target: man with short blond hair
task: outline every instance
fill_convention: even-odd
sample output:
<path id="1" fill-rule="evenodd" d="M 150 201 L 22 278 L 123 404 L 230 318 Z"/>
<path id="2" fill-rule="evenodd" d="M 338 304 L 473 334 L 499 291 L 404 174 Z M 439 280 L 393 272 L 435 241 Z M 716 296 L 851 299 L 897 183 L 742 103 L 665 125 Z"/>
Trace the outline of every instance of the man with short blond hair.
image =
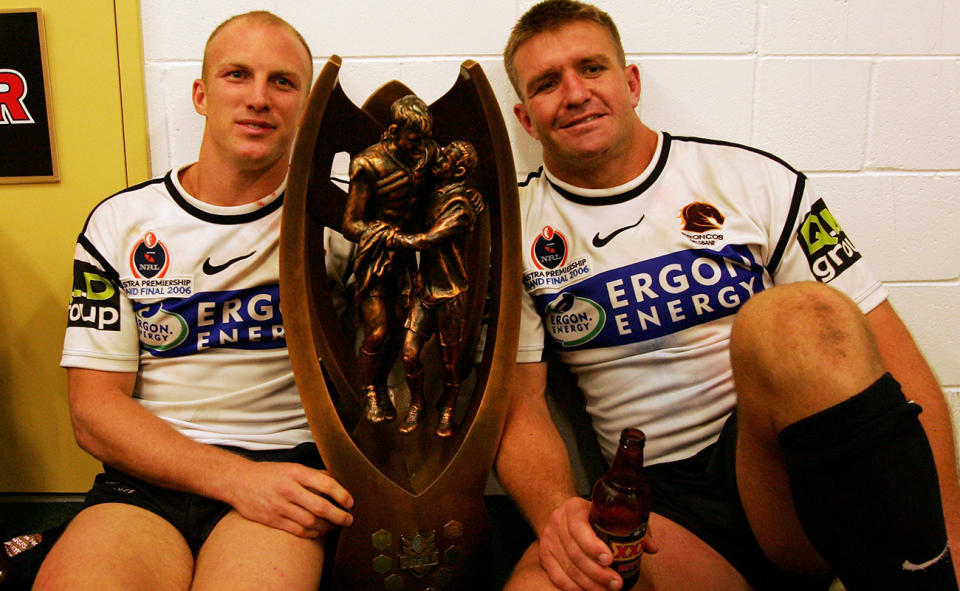
<path id="1" fill-rule="evenodd" d="M 566 451 L 545 404 L 546 346 L 576 375 L 602 451 L 609 462 L 623 428 L 636 427 L 646 432 L 645 471 L 653 491 L 653 511 L 637 588 L 694 591 L 818 589 L 838 574 L 849 591 L 888 589 L 957 590 L 956 571 L 947 540 L 960 541 L 960 497 L 949 414 L 935 377 L 857 249 L 803 175 L 772 154 L 728 142 L 675 136 L 648 128 L 635 112 L 640 96 L 639 68 L 627 64 L 612 20 L 596 8 L 573 0 L 548 0 L 532 7 L 519 21 L 506 47 L 505 66 L 521 100 L 513 110 L 524 129 L 541 144 L 544 166 L 520 184 L 524 296 L 515 393 L 497 458 L 497 474 L 539 535 L 508 583 L 508 589 L 617 590 L 624 582 L 611 566 L 616 557 L 588 525 L 589 501 L 577 497 Z"/>
<path id="2" fill-rule="evenodd" d="M 258 11 L 233 17 L 216 29 L 206 45 L 202 76 L 193 83 L 193 106 L 206 120 L 198 160 L 108 198 L 94 209 L 79 235 L 74 262 L 74 289 L 61 364 L 68 369 L 69 407 L 78 444 L 104 463 L 83 508 L 51 550 L 37 577 L 35 589 L 120 589 L 161 591 L 195 589 L 295 589 L 315 591 L 319 585 L 326 532 L 351 523 L 352 498 L 323 468 L 301 404 L 287 350 L 279 301 L 279 229 L 290 153 L 312 80 L 312 56 L 304 40 L 288 23 L 269 13 Z"/>

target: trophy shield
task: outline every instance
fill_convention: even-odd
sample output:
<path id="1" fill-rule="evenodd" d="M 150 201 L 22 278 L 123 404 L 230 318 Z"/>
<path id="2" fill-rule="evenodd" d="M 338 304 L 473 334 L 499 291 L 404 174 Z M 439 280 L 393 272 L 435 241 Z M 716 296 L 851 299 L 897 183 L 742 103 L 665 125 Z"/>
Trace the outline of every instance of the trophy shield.
<path id="1" fill-rule="evenodd" d="M 290 357 L 310 427 L 328 471 L 354 496 L 353 525 L 338 531 L 335 551 L 330 544 L 324 576 L 325 589 L 489 589 L 491 541 L 483 495 L 509 404 L 510 382 L 517 350 L 520 300 L 519 215 L 516 180 L 508 136 L 496 99 L 480 66 L 471 60 L 463 62 L 457 81 L 446 94 L 429 106 L 439 162 L 453 161 L 453 146 L 470 143 L 477 155 L 472 196 L 482 195 L 482 205 L 474 207 L 470 232 L 459 237 L 468 288 L 455 306 L 462 319 L 458 357 L 451 362 L 451 338 L 438 334 L 421 339 L 422 386 L 410 386 L 400 351 L 387 382 L 397 419 L 378 420 L 368 407 L 362 365 L 367 332 L 373 330 L 352 316 L 369 301 L 339 296 L 330 252 L 343 247 L 344 218 L 353 208 L 349 184 L 333 179 L 332 168 L 339 153 L 350 157 L 352 171 L 391 126 L 391 105 L 412 92 L 396 80 L 383 85 L 360 108 L 351 102 L 339 84 L 340 57 L 332 56 L 314 84 L 294 150 L 284 207 L 280 245 L 281 303 Z M 434 238 L 424 226 L 432 217 L 421 202 L 405 217 L 410 244 Z M 368 224 L 367 243 L 382 249 L 400 239 L 397 226 Z M 346 257 L 346 276 L 362 287 L 365 243 L 361 240 Z M 445 426 L 436 405 L 449 399 L 451 375 L 457 404 Z M 418 390 L 423 401 L 419 424 L 407 425 L 405 417 Z M 441 201 L 442 193 L 427 180 L 415 199 Z M 394 289 L 395 276 L 375 275 L 386 288 Z M 392 182 L 389 169 L 378 178 L 381 187 Z M 424 273 L 426 250 L 420 250 L 418 272 Z M 376 268 L 400 268 L 396 260 Z M 389 162 L 372 160 L 385 171 Z M 379 235 L 369 228 L 389 228 Z M 456 202 L 469 210 L 468 199 Z M 450 170 L 438 164 L 430 170 Z"/>

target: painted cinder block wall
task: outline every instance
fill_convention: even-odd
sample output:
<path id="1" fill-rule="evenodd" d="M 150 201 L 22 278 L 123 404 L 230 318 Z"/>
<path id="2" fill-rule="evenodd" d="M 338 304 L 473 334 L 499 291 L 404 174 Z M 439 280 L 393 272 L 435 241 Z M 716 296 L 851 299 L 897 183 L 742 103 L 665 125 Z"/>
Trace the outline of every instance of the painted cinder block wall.
<path id="1" fill-rule="evenodd" d="M 598 0 L 619 25 L 628 60 L 641 66 L 642 82 L 641 115 L 649 125 L 679 135 L 693 135 L 746 143 L 774 153 L 809 174 L 814 186 L 890 290 L 891 299 L 935 369 L 954 408 L 954 423 L 960 425 L 960 114 L 960 2 L 954 0 Z M 196 156 L 203 120 L 191 109 L 191 81 L 199 75 L 202 49 L 209 32 L 226 17 L 252 9 L 270 9 L 296 25 L 312 48 L 317 72 L 332 53 L 344 58 L 340 83 L 358 105 L 383 82 L 397 78 L 430 103 L 454 82 L 460 63 L 469 57 L 481 63 L 497 94 L 513 143 L 520 174 L 538 166 L 538 151 L 511 115 L 515 97 L 502 69 L 501 52 L 512 23 L 533 3 L 527 0 L 411 0 L 404 2 L 381 0 L 141 0 L 152 169 L 155 175 Z"/>

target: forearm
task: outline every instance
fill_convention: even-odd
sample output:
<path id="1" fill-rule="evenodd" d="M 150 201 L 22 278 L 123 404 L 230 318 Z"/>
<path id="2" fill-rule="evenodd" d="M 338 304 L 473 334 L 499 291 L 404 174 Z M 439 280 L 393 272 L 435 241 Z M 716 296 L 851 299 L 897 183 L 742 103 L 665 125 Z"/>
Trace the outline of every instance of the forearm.
<path id="1" fill-rule="evenodd" d="M 86 451 L 106 464 L 158 485 L 230 502 L 230 495 L 250 461 L 240 456 L 212 446 L 198 443 L 182 435 L 166 422 L 147 410 L 115 383 L 110 373 L 71 369 L 68 374 L 71 414 L 78 444 Z"/>
<path id="2" fill-rule="evenodd" d="M 534 391 L 522 391 L 512 399 L 511 407 L 507 417 L 496 463 L 498 479 L 520 508 L 536 532 L 541 532 L 551 513 L 566 499 L 577 494 L 566 448 L 552 421 L 539 378 L 533 386 L 521 378 L 518 388 L 534 388 Z M 531 371 L 542 372 L 545 381 L 545 368 L 539 368 Z"/>

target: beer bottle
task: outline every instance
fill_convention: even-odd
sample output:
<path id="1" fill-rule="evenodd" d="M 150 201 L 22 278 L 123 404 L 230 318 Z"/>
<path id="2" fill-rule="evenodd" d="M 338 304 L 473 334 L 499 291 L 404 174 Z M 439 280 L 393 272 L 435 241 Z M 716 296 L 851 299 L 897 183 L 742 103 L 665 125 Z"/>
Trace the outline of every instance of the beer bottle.
<path id="1" fill-rule="evenodd" d="M 593 488 L 589 520 L 596 534 L 611 548 L 613 559 L 612 568 L 624 578 L 623 590 L 629 590 L 638 579 L 642 554 L 642 540 L 646 537 L 648 519 L 651 507 L 651 492 L 643 474 L 643 450 L 646 436 L 640 429 L 628 428 L 622 431 L 619 446 L 609 471 L 597 481 Z"/>

